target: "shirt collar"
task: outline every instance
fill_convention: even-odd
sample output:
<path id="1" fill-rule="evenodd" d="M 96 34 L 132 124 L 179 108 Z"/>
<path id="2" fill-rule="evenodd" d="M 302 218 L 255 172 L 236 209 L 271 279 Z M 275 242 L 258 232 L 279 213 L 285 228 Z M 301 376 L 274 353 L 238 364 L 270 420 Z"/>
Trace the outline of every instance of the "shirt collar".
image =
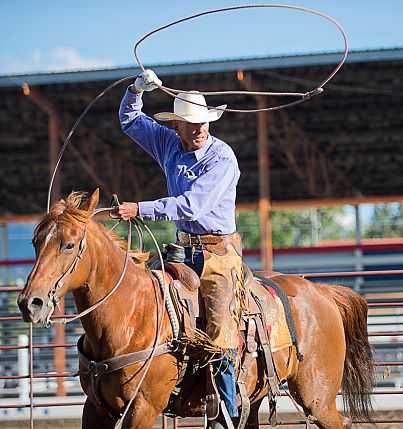
<path id="1" fill-rule="evenodd" d="M 205 154 L 212 144 L 213 143 L 213 139 L 211 135 L 209 134 L 205 145 L 201 148 L 193 152 L 195 156 L 197 161 L 199 161 Z"/>
<path id="2" fill-rule="evenodd" d="M 198 161 L 202 158 L 213 143 L 213 137 L 209 134 L 204 147 L 201 148 L 191 152 L 185 152 L 183 149 L 179 135 L 178 143 L 178 147 L 179 153 L 183 156 L 189 154 L 193 154 L 197 161 Z"/>

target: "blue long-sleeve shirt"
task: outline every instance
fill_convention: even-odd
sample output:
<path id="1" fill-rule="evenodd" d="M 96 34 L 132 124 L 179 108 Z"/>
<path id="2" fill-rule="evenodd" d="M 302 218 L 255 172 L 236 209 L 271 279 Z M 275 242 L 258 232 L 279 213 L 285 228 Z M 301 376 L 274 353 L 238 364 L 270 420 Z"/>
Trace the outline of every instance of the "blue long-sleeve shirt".
<path id="1" fill-rule="evenodd" d="M 240 175 L 236 157 L 229 145 L 209 134 L 208 138 L 204 147 L 191 152 L 184 152 L 178 134 L 173 130 L 160 125 L 141 111 L 143 105 L 141 94 L 133 94 L 127 90 L 121 102 L 119 114 L 122 130 L 152 156 L 157 161 L 164 172 L 167 180 L 168 196 L 154 201 L 145 201 L 139 202 L 139 216 L 145 220 L 154 220 L 175 221 L 177 229 L 194 234 L 228 234 L 235 231 L 235 210 L 236 188 Z"/>

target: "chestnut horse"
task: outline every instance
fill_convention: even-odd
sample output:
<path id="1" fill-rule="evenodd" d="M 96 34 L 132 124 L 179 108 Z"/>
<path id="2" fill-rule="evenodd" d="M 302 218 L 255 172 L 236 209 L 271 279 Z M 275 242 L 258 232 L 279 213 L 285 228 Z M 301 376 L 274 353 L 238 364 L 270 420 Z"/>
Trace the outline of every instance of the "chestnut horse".
<path id="1" fill-rule="evenodd" d="M 368 418 L 371 407 L 369 395 L 373 385 L 374 377 L 371 349 L 368 342 L 366 321 L 367 305 L 364 299 L 348 288 L 315 284 L 298 276 L 279 274 L 273 278 L 288 295 L 299 338 L 299 348 L 304 357 L 302 362 L 298 361 L 294 347 L 274 353 L 274 361 L 279 381 L 288 383 L 290 393 L 302 407 L 306 415 L 321 428 L 335 429 L 351 427 L 351 420 L 337 413 L 335 399 L 341 387 L 350 417 Z M 54 311 L 55 301 L 49 299 L 57 283 L 57 299 L 72 290 L 77 311 L 83 311 L 103 298 L 113 287 L 121 274 L 125 259 L 124 242 L 91 218 L 99 199 L 97 190 L 87 201 L 81 202 L 81 194 L 71 193 L 66 201 L 58 201 L 38 224 L 33 241 L 36 253 L 36 263 L 17 301 L 25 322 L 44 323 Z M 160 323 L 162 327 L 158 345 L 167 341 L 173 335 L 167 314 L 161 321 L 162 298 L 160 288 L 139 255 L 129 261 L 124 279 L 117 290 L 99 307 L 81 319 L 86 334 L 83 347 L 86 355 L 97 361 L 153 347 Z M 177 379 L 179 357 L 174 352 L 154 357 L 139 388 L 138 384 L 145 371 L 144 361 L 99 377 L 100 394 L 109 408 L 122 413 L 138 387 L 136 395 L 123 422 L 123 428 L 151 428 L 155 420 L 167 405 Z M 94 396 L 88 374 L 81 367 L 80 378 L 83 389 L 87 395 L 82 418 L 82 428 L 111 429 L 116 422 Z M 258 428 L 258 408 L 268 388 L 255 361 L 249 369 L 246 388 L 251 400 L 251 408 L 247 428 Z M 204 383 L 200 383 L 180 410 L 182 416 L 200 416 L 203 412 Z M 85 232 L 86 246 L 73 270 L 69 269 L 78 251 Z"/>

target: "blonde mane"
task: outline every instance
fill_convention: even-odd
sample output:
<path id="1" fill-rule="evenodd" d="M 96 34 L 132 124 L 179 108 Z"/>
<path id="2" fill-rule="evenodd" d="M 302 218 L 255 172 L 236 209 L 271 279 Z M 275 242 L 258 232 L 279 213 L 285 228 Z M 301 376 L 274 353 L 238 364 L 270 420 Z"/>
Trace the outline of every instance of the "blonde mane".
<path id="1" fill-rule="evenodd" d="M 84 200 L 88 195 L 84 192 L 71 192 L 68 196 L 66 201 L 62 199 L 54 204 L 51 208 L 49 212 L 42 217 L 35 229 L 34 236 L 34 241 L 39 234 L 47 232 L 49 225 L 56 223 L 72 226 L 83 230 L 86 224 L 90 221 L 92 213 L 89 213 L 86 209 Z M 127 242 L 104 225 L 100 223 L 96 223 L 100 230 L 120 249 L 125 252 L 127 248 Z M 149 253 L 144 253 L 131 249 L 129 254 L 135 263 L 144 264 L 149 258 Z"/>
<path id="2" fill-rule="evenodd" d="M 99 228 L 119 247 L 122 251 L 126 252 L 127 248 L 127 241 L 122 238 L 109 229 L 105 225 L 98 223 Z M 149 258 L 149 252 L 143 253 L 136 250 L 131 250 L 128 255 L 133 259 L 135 263 L 141 264 L 147 262 Z"/>

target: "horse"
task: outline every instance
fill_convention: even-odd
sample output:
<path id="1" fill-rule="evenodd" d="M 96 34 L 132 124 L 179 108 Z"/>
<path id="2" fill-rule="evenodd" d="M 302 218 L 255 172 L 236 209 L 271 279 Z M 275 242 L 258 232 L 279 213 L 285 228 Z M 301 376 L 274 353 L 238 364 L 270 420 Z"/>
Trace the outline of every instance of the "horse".
<path id="1" fill-rule="evenodd" d="M 351 428 L 352 420 L 340 414 L 336 408 L 336 398 L 340 387 L 351 418 L 369 418 L 371 410 L 370 394 L 374 381 L 374 370 L 367 332 L 367 302 L 351 289 L 340 286 L 313 283 L 299 276 L 279 273 L 272 278 L 288 295 L 299 339 L 299 349 L 305 358 L 299 362 L 294 348 L 273 352 L 273 358 L 279 384 L 287 381 L 290 393 L 312 422 L 322 429 Z M 91 217 L 100 199 L 98 189 L 87 200 L 79 193 L 71 193 L 66 200 L 57 201 L 37 225 L 33 240 L 36 256 L 36 262 L 18 299 L 18 303 L 24 322 L 45 323 L 53 313 L 58 299 L 68 292 L 72 292 L 77 310 L 83 311 L 99 301 L 112 289 L 124 266 L 126 242 Z M 156 310 L 164 306 L 161 291 L 146 263 L 148 255 L 138 252 L 130 258 L 124 278 L 117 291 L 93 311 L 81 318 L 85 336 L 83 347 L 86 354 L 97 361 L 128 353 L 149 349 L 155 344 L 156 332 L 160 331 L 158 345 L 168 341 L 172 336 L 171 324 L 167 315 Z M 95 397 L 88 372 L 80 365 L 80 382 L 87 397 L 83 409 L 82 428 L 110 429 L 115 426 L 117 419 L 107 409 L 122 413 L 128 403 L 132 401 L 122 425 L 123 429 L 150 428 L 166 407 L 177 381 L 180 355 L 168 352 L 154 357 L 145 374 L 145 362 L 140 362 L 99 377 L 99 392 L 103 399 L 102 404 Z M 258 409 L 268 390 L 254 358 L 246 378 L 246 389 L 251 401 L 250 412 L 246 427 L 250 429 L 258 428 Z M 205 395 L 204 384 L 200 381 L 183 406 L 182 416 L 201 416 L 205 410 L 201 401 Z M 81 245 L 84 237 L 87 242 L 84 251 Z M 80 253 L 76 264 L 71 261 Z"/>

